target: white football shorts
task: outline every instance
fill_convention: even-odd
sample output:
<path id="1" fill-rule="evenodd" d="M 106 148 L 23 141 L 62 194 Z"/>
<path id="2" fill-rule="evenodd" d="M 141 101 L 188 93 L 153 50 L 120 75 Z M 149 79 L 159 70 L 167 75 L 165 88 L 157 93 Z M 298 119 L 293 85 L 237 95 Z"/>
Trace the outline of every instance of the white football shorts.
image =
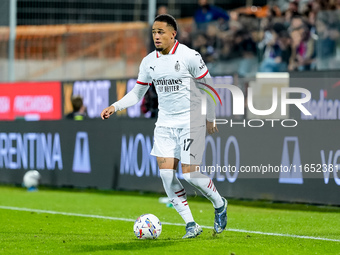
<path id="1" fill-rule="evenodd" d="M 174 128 L 168 127 L 156 126 L 154 133 L 154 144 L 151 153 L 151 155 L 158 157 L 176 158 L 180 160 L 183 164 L 199 165 L 202 163 L 202 159 L 205 147 L 205 143 L 206 127 L 204 126 L 197 127 L 191 128 Z"/>

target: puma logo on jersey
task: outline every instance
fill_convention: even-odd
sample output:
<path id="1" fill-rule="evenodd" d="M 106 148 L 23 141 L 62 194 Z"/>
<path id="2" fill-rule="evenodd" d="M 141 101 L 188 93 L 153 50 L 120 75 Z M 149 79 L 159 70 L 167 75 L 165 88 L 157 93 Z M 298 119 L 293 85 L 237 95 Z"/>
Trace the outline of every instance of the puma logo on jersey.
<path id="1" fill-rule="evenodd" d="M 154 72 L 155 65 L 154 67 L 150 66 L 150 70 L 151 68 Z"/>
<path id="2" fill-rule="evenodd" d="M 179 204 L 175 202 L 175 199 L 171 199 L 170 202 L 175 206 Z"/>
<path id="3" fill-rule="evenodd" d="M 194 155 L 190 153 L 190 157 L 191 156 L 195 159 L 197 154 Z"/>

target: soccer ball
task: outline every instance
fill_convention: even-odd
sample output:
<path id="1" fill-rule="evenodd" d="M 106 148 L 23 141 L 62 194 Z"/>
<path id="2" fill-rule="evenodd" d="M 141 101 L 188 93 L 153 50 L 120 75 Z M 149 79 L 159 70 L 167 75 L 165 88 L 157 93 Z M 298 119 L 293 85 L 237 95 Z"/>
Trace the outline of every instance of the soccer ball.
<path id="1" fill-rule="evenodd" d="M 151 214 L 144 214 L 137 218 L 137 219 L 134 224 L 134 232 L 137 238 L 140 239 L 154 239 L 158 238 L 161 233 L 162 229 L 162 227 L 161 223 L 157 217 L 155 215 Z"/>
<path id="2" fill-rule="evenodd" d="M 31 188 L 36 188 L 38 186 L 41 175 L 40 174 L 37 170 L 30 170 L 26 172 L 23 178 L 23 184 L 26 188 L 30 189 Z"/>

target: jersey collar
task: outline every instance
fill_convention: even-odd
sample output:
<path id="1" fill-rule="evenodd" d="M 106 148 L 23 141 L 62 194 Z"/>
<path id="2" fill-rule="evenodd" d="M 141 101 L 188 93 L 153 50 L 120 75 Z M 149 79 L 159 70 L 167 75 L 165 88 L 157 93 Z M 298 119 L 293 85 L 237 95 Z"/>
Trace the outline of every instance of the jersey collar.
<path id="1" fill-rule="evenodd" d="M 170 51 L 169 54 L 166 55 L 170 55 L 175 54 L 176 51 L 178 47 L 179 43 L 177 40 L 176 40 L 174 45 Z M 156 57 L 158 58 L 162 56 L 162 54 L 158 51 L 156 51 Z"/>

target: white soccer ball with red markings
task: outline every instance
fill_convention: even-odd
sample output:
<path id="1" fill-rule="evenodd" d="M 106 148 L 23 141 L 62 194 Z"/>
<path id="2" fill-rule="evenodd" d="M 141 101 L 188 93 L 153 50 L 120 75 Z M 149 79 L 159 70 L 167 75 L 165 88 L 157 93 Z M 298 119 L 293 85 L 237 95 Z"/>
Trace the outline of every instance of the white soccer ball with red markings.
<path id="1" fill-rule="evenodd" d="M 154 239 L 158 238 L 161 233 L 162 229 L 162 225 L 158 218 L 155 215 L 151 214 L 144 214 L 137 218 L 137 219 L 134 224 L 134 232 L 137 238 L 140 239 Z"/>

